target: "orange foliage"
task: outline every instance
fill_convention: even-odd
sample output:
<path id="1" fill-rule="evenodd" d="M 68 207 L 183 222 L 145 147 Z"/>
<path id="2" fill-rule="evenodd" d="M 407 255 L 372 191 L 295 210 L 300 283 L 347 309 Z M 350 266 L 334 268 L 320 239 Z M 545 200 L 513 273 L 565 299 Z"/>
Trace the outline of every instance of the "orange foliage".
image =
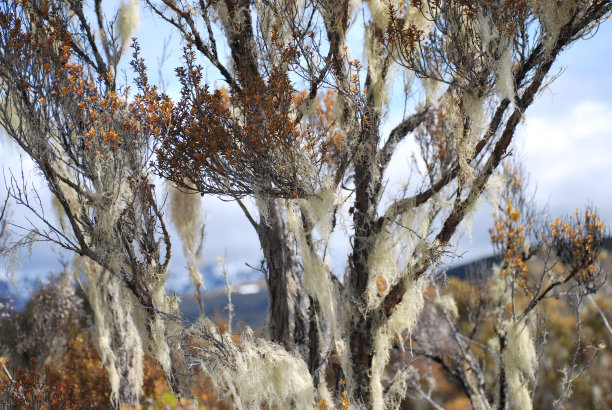
<path id="1" fill-rule="evenodd" d="M 75 403 L 81 403 L 89 408 L 100 409 L 106 408 L 110 400 L 110 388 L 106 371 L 103 367 L 96 351 L 91 344 L 88 337 L 80 334 L 68 345 L 68 349 L 59 362 L 61 372 L 75 385 Z"/>
<path id="2" fill-rule="evenodd" d="M 33 409 L 47 408 L 52 409 L 106 409 L 110 407 L 110 389 L 106 371 L 103 367 L 96 351 L 87 337 L 81 334 L 70 343 L 66 352 L 54 365 L 46 365 L 43 372 L 19 370 L 15 377 L 9 376 L 11 373 L 0 371 L 0 401 L 5 404 L 14 404 L 16 408 Z M 152 409 L 171 408 L 192 408 L 190 400 L 177 398 L 170 391 L 164 372 L 150 355 L 146 355 L 144 363 L 144 379 L 140 408 Z M 218 400 L 211 382 L 200 375 L 196 375 L 194 382 L 194 396 L 197 406 L 213 410 L 220 410 L 230 408 Z M 2 358 L 2 363 L 6 365 L 6 360 Z"/>
<path id="3" fill-rule="evenodd" d="M 143 118 L 150 128 L 163 132 L 162 144 L 158 152 L 160 173 L 181 184 L 185 178 L 194 182 L 201 192 L 223 193 L 225 187 L 231 186 L 240 195 L 250 194 L 255 189 L 291 198 L 301 193 L 298 176 L 301 152 L 311 153 L 305 159 L 318 162 L 318 148 L 322 140 L 310 127 L 301 127 L 294 118 L 294 111 L 301 98 L 292 87 L 287 71 L 274 66 L 266 79 L 244 73 L 239 74 L 239 85 L 229 90 L 229 98 L 224 89 L 210 90 L 208 85 L 203 83 L 202 67 L 196 64 L 192 45 L 188 45 L 184 52 L 185 66 L 177 68 L 176 72 L 182 85 L 181 100 L 174 104 L 166 97 L 158 96 L 141 99 L 143 113 L 151 113 L 172 106 L 172 124 L 165 124 L 165 119 Z M 140 62 L 136 71 L 141 78 L 140 84 L 147 85 L 144 70 Z M 144 88 L 144 96 L 155 90 Z"/>
<path id="4" fill-rule="evenodd" d="M 472 406 L 470 401 L 468 397 L 466 397 L 458 396 L 454 398 L 445 403 L 444 406 L 445 410 L 468 410 L 472 409 Z"/>
<path id="5" fill-rule="evenodd" d="M 423 127 L 415 131 L 415 139 L 419 145 L 424 162 L 428 172 L 431 176 L 435 175 L 446 168 L 454 159 L 453 155 L 452 138 L 448 138 L 449 134 L 453 133 L 448 115 L 443 106 L 439 106 L 428 114 L 423 122 Z"/>
<path id="6" fill-rule="evenodd" d="M 527 278 L 527 266 L 525 262 L 528 255 L 528 245 L 526 241 L 526 235 L 533 230 L 531 218 L 523 216 L 518 205 L 512 200 L 517 197 L 511 192 L 519 192 L 522 188 L 522 182 L 517 170 L 513 170 L 510 175 L 509 192 L 504 199 L 504 204 L 500 206 L 499 212 L 494 215 L 494 226 L 489 231 L 492 243 L 501 251 L 503 258 L 503 276 L 512 276 L 517 282 L 525 287 Z"/>
<path id="7" fill-rule="evenodd" d="M 520 223 L 521 211 L 514 207 L 508 198 L 505 198 L 505 204 L 500 213 L 496 215 L 494 228 L 490 228 L 491 240 L 502 249 L 506 249 L 504 256 L 504 268 L 503 272 L 504 276 L 512 275 L 518 278 L 525 278 L 527 271 L 527 267 L 525 263 L 525 233 L 533 228 L 530 225 L 526 226 Z"/>
<path id="8" fill-rule="evenodd" d="M 579 280 L 586 281 L 590 280 L 595 272 L 594 262 L 604 239 L 606 227 L 600 219 L 597 213 L 589 205 L 581 216 L 577 209 L 574 215 L 570 215 L 568 223 L 557 218 L 550 224 L 550 235 L 546 236 L 547 244 L 553 248 L 562 262 L 568 266 L 571 270 L 576 272 Z"/>
<path id="9" fill-rule="evenodd" d="M 315 134 L 325 136 L 322 142 L 320 152 L 323 162 L 329 162 L 334 163 L 337 161 L 340 154 L 345 149 L 345 135 L 339 127 L 333 109 L 337 102 L 337 91 L 329 89 L 319 95 L 316 101 L 316 111 L 311 121 L 311 125 Z M 305 95 L 305 91 L 304 93 L 300 95 Z"/>
<path id="10" fill-rule="evenodd" d="M 423 35 L 423 32 L 417 28 L 414 24 L 409 24 L 406 16 L 406 12 L 408 8 L 406 4 L 403 4 L 398 8 L 389 3 L 388 9 L 389 15 L 389 19 L 388 26 L 384 28 L 379 28 L 378 39 L 382 44 L 389 45 L 393 43 L 400 45 L 405 51 L 410 52 L 414 51 Z M 411 7 L 421 7 L 417 2 L 412 1 Z"/>
<path id="11" fill-rule="evenodd" d="M 112 73 L 108 72 L 93 79 L 78 61 L 79 57 L 73 54 L 72 47 L 73 37 L 68 30 L 64 16 L 44 1 L 39 14 L 29 7 L 29 1 L 11 0 L 0 14 L 0 28 L 8 34 L 4 39 L 3 52 L 14 55 L 15 61 L 21 61 L 29 68 L 18 74 L 27 74 L 22 84 L 30 93 L 37 110 L 49 119 L 49 125 L 66 134 L 66 140 L 71 139 L 80 143 L 79 148 L 81 155 L 107 155 L 104 151 L 114 151 L 121 140 L 128 141 L 153 134 L 159 130 L 146 127 L 147 122 L 139 124 L 127 108 L 128 88 L 120 95 L 115 90 L 115 79 Z M 138 99 L 145 99 L 152 96 L 146 95 L 136 99 L 131 108 L 138 114 L 142 114 L 143 103 Z M 158 109 L 148 116 L 167 118 L 168 110 Z"/>
<path id="12" fill-rule="evenodd" d="M 10 383 L 7 372 L 3 376 L 6 388 L 0 392 L 0 396 L 4 401 L 8 400 L 21 408 L 76 409 L 80 408 L 97 409 L 107 409 L 110 402 L 110 390 L 107 375 L 94 348 L 84 335 L 79 334 L 68 344 L 66 353 L 55 362 L 45 365 L 43 373 L 32 371 L 19 370 L 13 382 Z"/>
<path id="13" fill-rule="evenodd" d="M 14 379 L 6 373 L 1 376 L 3 389 L 0 392 L 0 401 L 5 405 L 16 408 L 25 409 L 78 409 L 82 407 L 78 402 L 78 396 L 76 392 L 75 385 L 65 376 L 60 372 L 45 365 L 43 372 L 32 371 L 26 372 L 20 369 Z"/>
<path id="14" fill-rule="evenodd" d="M 338 398 L 339 405 L 338 410 L 346 409 L 344 410 L 350 409 L 351 405 L 350 401 L 348 398 L 348 394 L 346 390 L 343 390 L 341 394 Z M 312 403 L 312 407 L 317 410 L 330 410 L 330 404 L 324 399 L 322 399 L 317 402 Z M 342 379 L 338 381 L 340 386 L 346 386 L 346 380 Z"/>

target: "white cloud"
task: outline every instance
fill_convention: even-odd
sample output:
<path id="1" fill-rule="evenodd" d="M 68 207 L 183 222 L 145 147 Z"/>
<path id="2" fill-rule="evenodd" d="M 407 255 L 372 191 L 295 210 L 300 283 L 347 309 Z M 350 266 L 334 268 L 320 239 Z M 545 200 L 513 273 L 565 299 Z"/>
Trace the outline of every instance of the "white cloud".
<path id="1" fill-rule="evenodd" d="M 523 163 L 529 176 L 529 189 L 536 189 L 535 198 L 537 208 L 543 211 L 546 206 L 548 212 L 552 217 L 570 214 L 577 208 L 581 209 L 590 202 L 598 209 L 601 216 L 608 225 L 612 225 L 612 193 L 610 179 L 612 175 L 612 104 L 601 101 L 583 100 L 556 111 L 552 110 L 550 105 L 543 109 L 541 102 L 537 116 L 527 113 L 525 122 L 518 131 L 515 141 L 514 151 Z M 475 215 L 472 229 L 473 237 L 471 241 L 464 235 L 458 242 L 457 254 L 463 254 L 466 261 L 489 254 L 493 251 L 489 241 L 488 229 L 492 222 L 490 206 L 486 205 Z"/>
<path id="2" fill-rule="evenodd" d="M 550 199 L 550 204 L 570 212 L 574 208 L 583 206 L 587 200 L 591 200 L 597 206 L 603 207 L 611 204 L 612 192 L 605 188 L 607 180 L 612 173 L 612 105 L 607 102 L 584 100 L 565 111 L 555 112 L 545 116 L 527 117 L 526 122 L 519 132 L 518 151 L 525 164 L 531 180 L 537 187 L 537 197 L 539 203 Z"/>

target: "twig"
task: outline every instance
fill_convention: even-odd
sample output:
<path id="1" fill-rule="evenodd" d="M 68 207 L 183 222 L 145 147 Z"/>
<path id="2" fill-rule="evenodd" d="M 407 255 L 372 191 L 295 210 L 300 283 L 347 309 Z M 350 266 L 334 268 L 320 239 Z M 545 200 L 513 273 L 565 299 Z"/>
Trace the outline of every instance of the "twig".
<path id="1" fill-rule="evenodd" d="M 604 313 L 599 307 L 592 296 L 593 295 L 589 295 L 587 296 L 589 300 L 593 305 L 596 309 L 600 315 L 606 327 L 611 334 L 612 334 L 612 328 Z"/>
<path id="2" fill-rule="evenodd" d="M 218 256 L 217 260 L 222 269 L 225 281 L 226 287 L 226 293 L 228 301 L 228 307 L 227 305 L 228 315 L 228 327 L 227 332 L 231 334 L 232 328 L 233 311 L 233 307 L 231 295 L 232 293 L 231 286 L 229 282 L 229 278 L 227 270 L 225 265 L 225 261 L 227 256 L 227 251 L 224 257 Z"/>
<path id="3" fill-rule="evenodd" d="M 7 194 L 7 196 L 2 207 L 2 211 L 0 213 L 0 221 L 3 221 L 5 216 L 5 214 L 10 196 L 11 192 L 10 188 L 9 187 Z"/>
<path id="4" fill-rule="evenodd" d="M 14 381 L 10 373 L 6 367 L 3 361 L 1 359 L 0 362 L 4 371 L 9 379 L 9 380 L 13 385 Z"/>

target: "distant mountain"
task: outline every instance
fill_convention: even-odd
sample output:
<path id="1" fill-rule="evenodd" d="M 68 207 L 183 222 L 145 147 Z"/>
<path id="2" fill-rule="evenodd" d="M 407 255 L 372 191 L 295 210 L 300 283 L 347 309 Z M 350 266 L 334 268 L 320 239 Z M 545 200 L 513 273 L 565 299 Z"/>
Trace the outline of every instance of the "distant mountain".
<path id="1" fill-rule="evenodd" d="M 243 322 L 255 329 L 261 329 L 265 322 L 268 305 L 268 294 L 265 281 L 261 280 L 261 273 L 254 270 L 249 270 L 232 276 L 232 282 L 239 284 L 233 286 L 232 299 L 234 307 L 234 319 L 235 329 L 239 331 L 239 323 Z M 227 296 L 225 292 L 225 280 L 222 274 L 211 268 L 207 268 L 203 273 L 208 290 L 203 296 L 205 312 L 208 317 L 220 316 L 223 320 L 227 320 Z M 472 275 L 477 275 L 479 271 L 489 272 L 494 263 L 500 263 L 500 258 L 491 256 L 455 266 L 447 270 L 446 274 L 450 277 L 456 277 L 462 280 L 470 280 Z M 189 285 L 184 285 L 179 288 L 172 286 L 181 297 L 180 310 L 189 320 L 194 321 L 199 315 L 198 305 Z M 18 293 L 11 283 L 5 280 L 0 280 L 0 300 L 9 298 L 13 300 L 17 308 L 21 310 L 28 298 Z M 612 251 L 612 238 L 608 237 L 604 241 L 603 248 L 609 252 Z M 37 288 L 36 284 L 27 282 L 31 289 Z"/>
<path id="2" fill-rule="evenodd" d="M 254 329 L 261 329 L 265 322 L 268 305 L 268 293 L 264 280 L 245 282 L 233 288 L 232 299 L 234 307 L 234 324 L 244 322 Z M 203 294 L 205 312 L 207 316 L 212 317 L 218 315 L 227 320 L 227 296 L 224 289 L 225 283 L 222 277 L 215 282 L 210 280 L 216 276 L 208 274 L 206 278 L 208 289 L 216 289 Z M 458 265 L 451 268 L 446 271 L 447 276 L 458 278 L 465 281 L 469 281 L 480 274 L 488 274 L 494 264 L 502 262 L 500 257 L 490 256 Z M 182 301 L 180 305 L 181 312 L 190 320 L 195 320 L 199 314 L 198 305 L 192 293 L 184 293 L 181 297 Z M 603 249 L 612 251 L 612 238 L 605 238 Z M 241 283 L 237 278 L 233 277 L 233 283 Z"/>
<path id="3" fill-rule="evenodd" d="M 232 294 L 232 302 L 234 306 L 234 324 L 238 325 L 242 321 L 254 329 L 261 329 L 265 322 L 268 305 L 268 293 L 264 280 L 243 283 L 234 287 Z M 226 321 L 228 313 L 227 308 L 228 300 L 224 289 L 225 285 L 224 280 L 222 284 L 217 284 L 217 289 L 206 292 L 203 296 L 205 313 L 209 317 L 220 317 Z M 470 276 L 483 267 L 489 268 L 500 259 L 493 257 L 488 257 L 453 267 L 446 272 L 448 276 L 456 277 L 462 280 L 469 280 Z M 191 321 L 196 320 L 199 315 L 199 308 L 194 296 L 191 292 L 187 291 L 181 295 L 180 311 Z M 214 284 L 207 280 L 207 286 L 212 289 Z M 233 283 L 241 283 L 234 279 Z M 234 328 L 239 331 L 239 326 Z"/>
<path id="4" fill-rule="evenodd" d="M 606 237 L 603 242 L 603 249 L 608 251 L 608 252 L 612 251 L 612 237 Z"/>
<path id="5" fill-rule="evenodd" d="M 232 302 L 234 306 L 234 324 L 238 325 L 242 321 L 254 329 L 261 329 L 265 322 L 268 305 L 268 293 L 264 280 L 243 283 L 234 287 L 232 294 Z M 225 282 L 220 283 L 210 282 L 211 276 L 206 276 L 207 287 L 215 289 L 203 294 L 205 314 L 209 317 L 220 317 L 226 321 L 228 313 L 227 308 L 228 300 L 224 289 Z M 467 280 L 480 269 L 485 268 L 490 269 L 494 263 L 499 262 L 499 258 L 493 257 L 488 257 L 456 266 L 446 271 L 448 277 L 456 277 L 462 280 Z M 191 321 L 196 320 L 199 315 L 199 308 L 194 296 L 187 288 L 181 296 L 180 311 Z M 241 283 L 234 278 L 233 283 Z M 239 326 L 234 328 L 238 330 Z"/>
<path id="6" fill-rule="evenodd" d="M 498 256 L 490 256 L 452 267 L 446 271 L 447 276 L 452 277 L 456 277 L 462 280 L 469 280 L 471 275 L 477 274 L 479 270 L 485 269 L 489 272 L 493 265 L 501 263 L 502 259 Z M 602 250 L 610 252 L 612 249 L 612 237 L 606 237 L 603 241 Z"/>
<path id="7" fill-rule="evenodd" d="M 493 265 L 501 262 L 501 258 L 496 256 L 490 256 L 473 261 L 458 265 L 451 268 L 446 271 L 446 275 L 449 277 L 455 277 L 462 280 L 469 280 L 471 276 L 476 275 L 484 269 L 489 272 Z"/>
<path id="8" fill-rule="evenodd" d="M 225 279 L 221 270 L 216 266 L 205 266 L 201 272 L 206 289 L 212 292 L 226 288 Z M 189 281 L 187 269 L 180 271 L 172 269 L 167 286 L 170 289 L 180 294 L 191 292 L 192 286 Z M 261 272 L 253 269 L 246 269 L 231 274 L 230 279 L 230 283 L 235 284 L 239 284 L 249 282 L 255 282 L 261 280 L 263 276 Z"/>
<path id="9" fill-rule="evenodd" d="M 264 281 L 243 283 L 233 287 L 232 296 L 232 303 L 234 307 L 234 317 L 233 322 L 236 330 L 239 330 L 240 322 L 244 322 L 254 329 L 259 329 L 263 327 L 266 318 L 266 314 L 268 307 L 268 295 L 267 288 Z M 227 320 L 228 314 L 227 306 L 228 302 L 227 296 L 224 289 L 206 292 L 203 296 L 205 314 L 212 318 L 220 316 L 223 320 Z M 181 295 L 180 311 L 192 322 L 199 316 L 199 308 L 193 293 Z"/>

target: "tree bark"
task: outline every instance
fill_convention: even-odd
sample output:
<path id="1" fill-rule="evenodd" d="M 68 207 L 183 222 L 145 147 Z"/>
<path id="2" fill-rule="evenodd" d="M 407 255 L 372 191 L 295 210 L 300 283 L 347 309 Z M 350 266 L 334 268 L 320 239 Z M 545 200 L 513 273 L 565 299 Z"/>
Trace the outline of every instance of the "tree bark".
<path id="1" fill-rule="evenodd" d="M 367 297 L 366 292 L 370 274 L 369 269 L 369 257 L 373 248 L 373 242 L 375 233 L 374 224 L 378 197 L 379 179 L 373 175 L 372 168 L 375 158 L 368 153 L 376 151 L 376 147 L 372 142 L 376 140 L 371 133 L 365 132 L 360 136 L 364 143 L 362 156 L 355 163 L 355 178 L 356 184 L 353 217 L 355 232 L 352 253 L 350 257 L 350 270 L 349 285 L 350 298 L 358 304 L 351 307 L 351 311 L 354 316 L 350 321 L 350 348 L 351 360 L 349 374 L 352 374 L 352 383 L 350 387 L 354 398 L 364 403 L 371 403 L 370 373 L 373 355 L 373 343 L 372 336 L 374 328 L 372 316 L 367 314 Z"/>
<path id="2" fill-rule="evenodd" d="M 267 330 L 271 340 L 291 349 L 293 344 L 304 345 L 308 331 L 306 321 L 302 312 L 304 300 L 299 293 L 300 289 L 298 273 L 299 269 L 295 252 L 292 246 L 294 242 L 286 226 L 277 203 L 275 199 L 268 199 L 264 205 L 267 209 L 260 211 L 259 237 L 266 263 L 266 280 L 268 288 L 270 305 L 268 311 Z"/>

